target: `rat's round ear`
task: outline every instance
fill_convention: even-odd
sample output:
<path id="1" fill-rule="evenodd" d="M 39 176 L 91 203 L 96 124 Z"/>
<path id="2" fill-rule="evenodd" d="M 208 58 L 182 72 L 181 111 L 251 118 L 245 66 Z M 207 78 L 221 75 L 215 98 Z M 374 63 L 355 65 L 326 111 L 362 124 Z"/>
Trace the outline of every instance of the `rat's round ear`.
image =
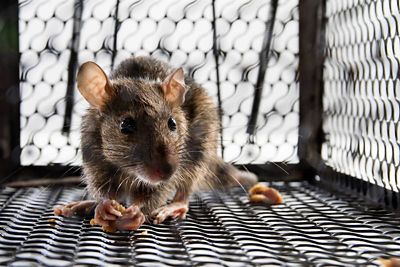
<path id="1" fill-rule="evenodd" d="M 184 73 L 182 68 L 179 68 L 175 70 L 165 78 L 162 84 L 162 89 L 164 93 L 164 96 L 167 101 L 171 103 L 179 106 L 183 104 L 185 100 L 185 95 L 187 91 L 187 90 L 184 79 Z"/>
<path id="2" fill-rule="evenodd" d="M 77 77 L 77 85 L 79 90 L 82 95 L 90 104 L 92 106 L 96 108 L 101 108 L 110 97 L 112 93 L 112 88 L 109 80 L 107 76 L 100 66 L 93 62 L 90 61 L 83 64 L 79 69 Z"/>

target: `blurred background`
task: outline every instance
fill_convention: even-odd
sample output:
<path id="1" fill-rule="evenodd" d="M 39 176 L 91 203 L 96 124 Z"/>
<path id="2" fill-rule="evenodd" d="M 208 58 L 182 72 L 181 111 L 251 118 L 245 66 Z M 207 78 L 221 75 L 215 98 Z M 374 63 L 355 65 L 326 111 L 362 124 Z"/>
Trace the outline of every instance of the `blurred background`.
<path id="1" fill-rule="evenodd" d="M 265 36 L 271 26 L 271 5 L 268 1 L 256 0 L 220 0 L 216 1 L 172 0 L 86 0 L 30 0 L 19 2 L 20 96 L 20 123 L 21 165 L 45 166 L 54 164 L 69 165 L 81 165 L 81 156 L 79 148 L 80 136 L 79 131 L 81 119 L 88 105 L 76 90 L 75 85 L 68 85 L 75 74 L 77 66 L 89 60 L 95 61 L 109 73 L 114 66 L 130 56 L 149 55 L 164 60 L 177 67 L 182 66 L 186 72 L 205 88 L 218 104 L 218 86 L 222 111 L 222 140 L 223 147 L 220 151 L 226 161 L 242 164 L 273 162 L 298 163 L 297 151 L 299 118 L 298 103 L 299 99 L 298 72 L 298 0 L 280 1 L 277 9 L 265 78 L 254 135 L 250 136 L 246 131 L 252 109 L 259 68 L 259 58 Z M 217 77 L 217 68 L 219 72 L 219 84 Z M 69 68 L 74 73 L 68 74 Z"/>

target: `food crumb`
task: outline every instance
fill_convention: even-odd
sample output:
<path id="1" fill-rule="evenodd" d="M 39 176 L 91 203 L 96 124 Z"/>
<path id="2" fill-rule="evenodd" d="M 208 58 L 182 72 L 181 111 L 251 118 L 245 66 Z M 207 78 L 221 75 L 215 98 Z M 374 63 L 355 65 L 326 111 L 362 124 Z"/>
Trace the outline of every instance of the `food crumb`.
<path id="1" fill-rule="evenodd" d="M 117 228 L 116 230 L 115 224 L 112 224 L 108 226 L 102 226 L 102 230 L 107 233 L 112 233 L 116 232 Z"/>
<path id="2" fill-rule="evenodd" d="M 51 219 L 46 220 L 50 223 L 55 223 L 56 221 L 57 220 L 53 218 Z"/>
<path id="3" fill-rule="evenodd" d="M 114 205 L 115 203 L 114 207 L 117 208 L 115 209 L 122 213 L 124 213 L 126 209 L 123 205 L 119 203 L 114 200 L 113 201 Z"/>
<path id="4" fill-rule="evenodd" d="M 148 231 L 146 230 L 145 230 L 141 232 L 140 235 L 148 235 Z"/>
<path id="5" fill-rule="evenodd" d="M 106 232 L 107 233 L 112 233 L 116 231 L 116 228 L 114 223 L 110 224 L 112 225 L 106 226 L 102 226 L 102 231 Z M 90 225 L 92 226 L 96 226 L 98 225 L 95 219 L 96 218 L 94 218 L 90 220 Z"/>
<path id="6" fill-rule="evenodd" d="M 260 183 L 259 183 L 255 185 L 249 190 L 249 199 L 251 203 L 259 203 L 272 204 L 270 205 L 277 204 L 282 204 L 283 202 L 283 198 L 279 191 L 273 188 L 272 188 Z"/>

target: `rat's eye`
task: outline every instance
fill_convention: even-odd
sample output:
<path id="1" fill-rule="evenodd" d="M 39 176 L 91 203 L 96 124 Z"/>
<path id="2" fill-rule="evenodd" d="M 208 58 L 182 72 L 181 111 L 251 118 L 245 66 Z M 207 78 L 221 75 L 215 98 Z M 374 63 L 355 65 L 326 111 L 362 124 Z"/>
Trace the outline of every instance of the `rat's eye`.
<path id="1" fill-rule="evenodd" d="M 171 116 L 168 121 L 168 126 L 171 131 L 176 131 L 177 127 L 176 122 Z"/>
<path id="2" fill-rule="evenodd" d="M 121 133 L 126 134 L 131 134 L 135 130 L 136 126 L 135 120 L 133 118 L 129 117 L 127 117 L 122 120 L 120 124 L 120 129 Z"/>

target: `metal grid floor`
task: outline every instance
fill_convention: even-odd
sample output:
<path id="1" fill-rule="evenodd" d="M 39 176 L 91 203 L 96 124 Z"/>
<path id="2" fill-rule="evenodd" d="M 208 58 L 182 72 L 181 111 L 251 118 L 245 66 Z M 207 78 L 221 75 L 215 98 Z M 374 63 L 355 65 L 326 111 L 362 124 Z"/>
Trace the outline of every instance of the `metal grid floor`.
<path id="1" fill-rule="evenodd" d="M 400 217 L 386 211 L 366 207 L 354 198 L 336 196 L 320 188 L 302 182 L 285 184 L 281 183 L 272 184 L 284 195 L 284 204 L 270 207 L 259 206 L 248 203 L 246 194 L 238 187 L 226 193 L 216 192 L 204 192 L 192 199 L 189 213 L 185 221 L 171 221 L 161 225 L 146 224 L 136 232 L 103 233 L 99 227 L 90 226 L 89 219 L 55 217 L 51 209 L 55 205 L 81 199 L 84 191 L 79 188 L 32 188 L 24 189 L 2 188 L 0 196 L 0 264 L 14 266 L 69 266 L 73 265 L 114 266 L 121 265 L 154 266 L 329 266 L 378 266 L 377 257 L 400 256 Z M 147 234 L 142 234 L 143 230 L 147 230 Z"/>

